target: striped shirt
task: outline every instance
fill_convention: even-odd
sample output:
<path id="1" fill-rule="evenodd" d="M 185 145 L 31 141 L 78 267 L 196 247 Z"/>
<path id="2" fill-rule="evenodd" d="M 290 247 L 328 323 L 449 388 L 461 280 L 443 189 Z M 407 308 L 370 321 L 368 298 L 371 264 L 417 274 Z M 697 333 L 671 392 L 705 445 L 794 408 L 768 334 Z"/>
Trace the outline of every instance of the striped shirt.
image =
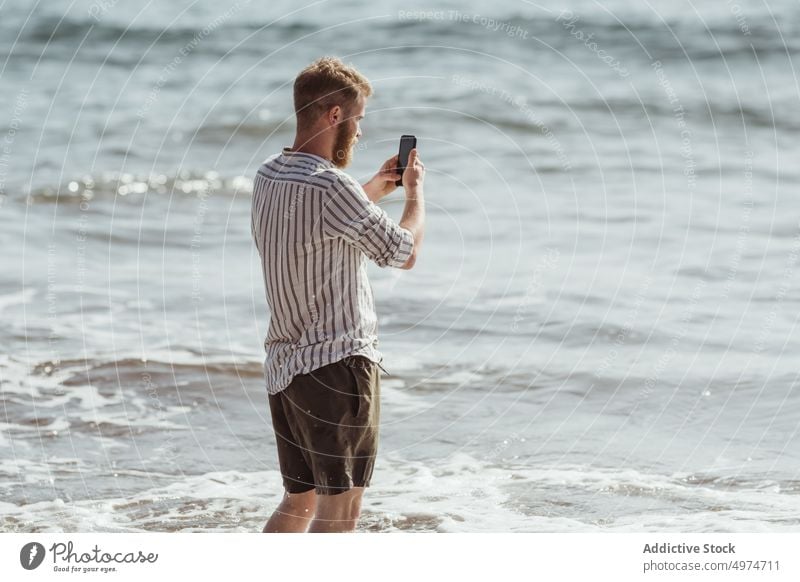
<path id="1" fill-rule="evenodd" d="M 367 275 L 367 257 L 380 266 L 402 267 L 413 253 L 413 234 L 390 219 L 384 210 L 370 201 L 359 183 L 328 160 L 316 155 L 284 148 L 282 152 L 269 157 L 259 167 L 254 181 L 251 214 L 251 233 L 261 259 L 270 323 L 264 345 L 266 353 L 264 368 L 268 393 L 276 394 L 287 387 L 295 375 L 306 373 L 350 355 L 362 355 L 379 364 L 384 359 L 378 348 L 377 321 L 372 290 Z"/>

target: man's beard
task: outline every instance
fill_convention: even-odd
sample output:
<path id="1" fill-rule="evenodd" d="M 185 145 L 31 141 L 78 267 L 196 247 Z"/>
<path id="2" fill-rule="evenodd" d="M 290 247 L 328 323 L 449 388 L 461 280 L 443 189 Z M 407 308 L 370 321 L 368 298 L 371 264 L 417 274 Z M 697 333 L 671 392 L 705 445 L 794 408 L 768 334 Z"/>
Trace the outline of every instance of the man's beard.
<path id="1" fill-rule="evenodd" d="M 333 150 L 333 161 L 334 165 L 340 168 L 345 168 L 351 163 L 353 155 L 353 151 L 356 141 L 355 133 L 350 130 L 349 124 L 345 123 L 341 123 L 338 127 Z"/>

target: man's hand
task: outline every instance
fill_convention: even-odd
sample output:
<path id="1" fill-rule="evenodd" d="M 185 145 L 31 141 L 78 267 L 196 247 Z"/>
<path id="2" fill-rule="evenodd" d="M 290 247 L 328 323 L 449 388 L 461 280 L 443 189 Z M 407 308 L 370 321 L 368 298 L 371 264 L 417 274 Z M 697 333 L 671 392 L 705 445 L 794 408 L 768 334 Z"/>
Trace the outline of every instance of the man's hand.
<path id="1" fill-rule="evenodd" d="M 414 240 L 412 255 L 401 269 L 410 269 L 414 266 L 420 251 L 424 234 L 425 220 L 425 213 L 423 187 L 425 168 L 417 153 L 416 147 L 410 151 L 407 167 L 402 178 L 406 196 L 406 202 L 400 226 L 410 231 Z"/>
<path id="2" fill-rule="evenodd" d="M 418 189 L 422 189 L 425 173 L 425 167 L 418 155 L 417 149 L 414 148 L 410 150 L 407 166 L 402 176 L 403 185 L 407 195 Z"/>
<path id="3" fill-rule="evenodd" d="M 377 203 L 380 199 L 389 194 L 396 189 L 395 182 L 400 179 L 400 175 L 397 171 L 398 155 L 396 155 L 384 162 L 380 169 L 363 187 L 368 197 L 372 202 Z"/>

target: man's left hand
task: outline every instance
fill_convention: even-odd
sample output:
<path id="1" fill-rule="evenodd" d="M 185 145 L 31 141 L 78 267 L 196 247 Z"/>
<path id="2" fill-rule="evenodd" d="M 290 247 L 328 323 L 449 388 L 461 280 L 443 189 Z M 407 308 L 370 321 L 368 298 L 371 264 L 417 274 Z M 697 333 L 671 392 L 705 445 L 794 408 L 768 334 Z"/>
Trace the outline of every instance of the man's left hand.
<path id="1" fill-rule="evenodd" d="M 378 202 L 380 199 L 389 194 L 398 187 L 394 183 L 402 177 L 397 171 L 398 155 L 396 155 L 384 162 L 380 169 L 363 187 L 368 196 L 372 202 Z"/>

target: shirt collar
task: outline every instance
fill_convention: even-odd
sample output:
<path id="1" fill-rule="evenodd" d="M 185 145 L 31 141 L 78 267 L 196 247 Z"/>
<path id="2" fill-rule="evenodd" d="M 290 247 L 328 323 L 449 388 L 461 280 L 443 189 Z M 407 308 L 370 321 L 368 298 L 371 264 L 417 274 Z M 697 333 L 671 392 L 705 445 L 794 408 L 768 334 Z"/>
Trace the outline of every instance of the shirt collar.
<path id="1" fill-rule="evenodd" d="M 284 147 L 282 150 L 282 155 L 286 157 L 295 159 L 300 158 L 306 158 L 319 164 L 328 167 L 333 167 L 334 165 L 332 161 L 318 155 L 304 152 L 295 151 L 288 147 Z"/>

